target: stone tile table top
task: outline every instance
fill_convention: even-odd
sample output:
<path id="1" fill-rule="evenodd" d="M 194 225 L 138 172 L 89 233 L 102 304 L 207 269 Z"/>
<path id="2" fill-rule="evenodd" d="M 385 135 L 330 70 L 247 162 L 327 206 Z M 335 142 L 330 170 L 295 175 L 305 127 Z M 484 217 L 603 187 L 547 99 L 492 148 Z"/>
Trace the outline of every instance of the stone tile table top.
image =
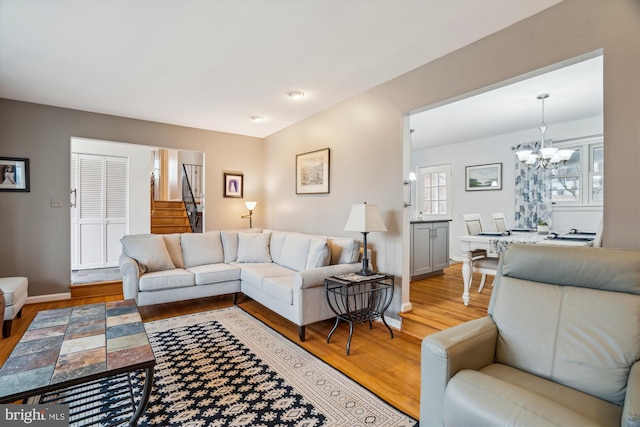
<path id="1" fill-rule="evenodd" d="M 0 371 L 0 402 L 4 403 L 13 401 L 36 394 L 117 374 L 155 366 L 155 358 L 134 299 L 42 311 L 38 313 Z"/>

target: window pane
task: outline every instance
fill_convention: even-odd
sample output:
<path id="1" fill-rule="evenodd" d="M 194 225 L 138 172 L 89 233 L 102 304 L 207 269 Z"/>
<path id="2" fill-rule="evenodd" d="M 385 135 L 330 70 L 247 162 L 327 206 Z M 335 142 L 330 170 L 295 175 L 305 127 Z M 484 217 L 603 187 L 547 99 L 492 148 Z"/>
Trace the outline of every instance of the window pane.
<path id="1" fill-rule="evenodd" d="M 604 169 L 604 165 L 603 158 L 604 150 L 602 147 L 598 147 L 593 149 L 593 162 L 592 166 L 593 170 L 593 173 L 598 174 L 602 174 Z"/>
<path id="2" fill-rule="evenodd" d="M 439 200 L 444 201 L 446 200 L 446 186 L 440 186 L 439 189 Z"/>
<path id="3" fill-rule="evenodd" d="M 580 159 L 580 151 L 578 150 L 573 152 L 572 155 L 566 164 L 558 167 L 557 170 L 553 170 L 552 175 L 556 176 L 571 175 L 579 175 L 581 170 L 580 165 L 581 164 Z"/>
<path id="4" fill-rule="evenodd" d="M 431 201 L 431 193 L 430 188 L 424 188 L 424 196 L 425 204 L 426 204 Z"/>
<path id="5" fill-rule="evenodd" d="M 431 190 L 431 200 L 436 201 L 438 200 L 438 187 L 432 187 Z"/>
<path id="6" fill-rule="evenodd" d="M 439 205 L 438 207 L 439 211 L 437 212 L 440 214 L 446 214 L 446 201 L 440 201 L 438 205 Z"/>
<path id="7" fill-rule="evenodd" d="M 431 174 L 425 174 L 424 177 L 424 187 L 430 187 L 431 185 Z"/>
<path id="8" fill-rule="evenodd" d="M 438 174 L 438 184 L 436 185 L 442 186 L 446 186 L 447 182 L 446 181 L 446 173 L 444 172 L 442 172 Z"/>
<path id="9" fill-rule="evenodd" d="M 603 175 L 593 176 L 592 193 L 592 201 L 597 202 L 603 202 L 604 179 Z"/>
<path id="10" fill-rule="evenodd" d="M 552 180 L 552 201 L 569 202 L 574 202 L 579 200 L 579 183 L 580 181 L 579 176 L 567 176 L 563 177 L 554 177 Z"/>

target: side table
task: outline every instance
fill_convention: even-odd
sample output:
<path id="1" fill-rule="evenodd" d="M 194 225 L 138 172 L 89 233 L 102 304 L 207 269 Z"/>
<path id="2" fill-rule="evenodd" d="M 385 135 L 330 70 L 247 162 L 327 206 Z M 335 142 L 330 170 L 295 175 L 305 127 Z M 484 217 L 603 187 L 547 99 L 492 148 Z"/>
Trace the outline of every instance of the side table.
<path id="1" fill-rule="evenodd" d="M 392 301 L 394 290 L 394 275 L 379 273 L 368 276 L 361 276 L 354 273 L 334 276 L 325 279 L 326 296 L 330 307 L 336 315 L 336 323 L 328 335 L 327 342 L 328 344 L 341 319 L 349 324 L 349 336 L 346 347 L 346 354 L 349 355 L 354 323 L 363 323 L 368 321 L 371 329 L 373 320 L 381 319 L 393 339 L 393 332 L 384 318 L 384 313 Z"/>

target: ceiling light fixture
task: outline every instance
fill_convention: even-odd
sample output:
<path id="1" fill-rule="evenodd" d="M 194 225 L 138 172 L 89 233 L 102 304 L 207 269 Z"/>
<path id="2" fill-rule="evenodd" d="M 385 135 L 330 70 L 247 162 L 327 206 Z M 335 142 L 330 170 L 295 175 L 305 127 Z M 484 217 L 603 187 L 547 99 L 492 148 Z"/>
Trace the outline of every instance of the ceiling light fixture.
<path id="1" fill-rule="evenodd" d="M 288 93 L 288 96 L 293 99 L 299 99 L 304 97 L 304 93 L 301 91 L 292 91 Z"/>
<path id="2" fill-rule="evenodd" d="M 255 122 L 259 122 L 264 121 L 264 117 L 259 115 L 254 115 L 250 117 L 251 120 Z"/>
<path id="3" fill-rule="evenodd" d="M 542 118 L 539 128 L 541 135 L 539 152 L 535 153 L 531 150 L 522 150 L 515 153 L 521 163 L 525 165 L 529 169 L 537 169 L 542 168 L 546 169 L 557 168 L 560 163 L 564 165 L 570 158 L 574 150 L 561 150 L 551 147 L 545 147 L 545 133 L 548 127 L 545 122 L 544 107 L 544 101 L 551 96 L 547 93 L 537 96 L 537 99 L 541 100 L 542 106 L 541 114 Z"/>

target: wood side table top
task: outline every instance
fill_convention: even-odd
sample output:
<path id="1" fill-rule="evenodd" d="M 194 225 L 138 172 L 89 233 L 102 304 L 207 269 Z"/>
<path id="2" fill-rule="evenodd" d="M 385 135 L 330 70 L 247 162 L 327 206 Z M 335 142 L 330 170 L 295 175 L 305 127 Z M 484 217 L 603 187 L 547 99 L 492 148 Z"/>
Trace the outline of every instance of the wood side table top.
<path id="1" fill-rule="evenodd" d="M 22 398 L 116 374 L 154 366 L 155 358 L 134 299 L 42 311 L 38 313 L 5 363 L 0 370 L 0 402 L 11 402 Z"/>

